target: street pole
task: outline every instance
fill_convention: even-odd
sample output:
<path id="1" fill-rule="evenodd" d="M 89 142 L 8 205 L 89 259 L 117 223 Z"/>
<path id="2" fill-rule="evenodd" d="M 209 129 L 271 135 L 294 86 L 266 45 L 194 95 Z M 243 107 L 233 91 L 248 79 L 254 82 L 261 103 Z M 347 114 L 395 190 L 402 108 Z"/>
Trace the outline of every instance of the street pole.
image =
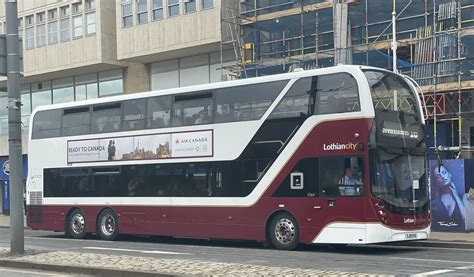
<path id="1" fill-rule="evenodd" d="M 392 22 L 392 42 L 393 62 L 393 72 L 397 73 L 397 48 L 396 29 L 396 0 L 393 0 Z"/>
<path id="2" fill-rule="evenodd" d="M 5 0 L 6 28 L 7 71 L 8 101 L 8 116 L 9 138 L 10 181 L 10 206 L 10 222 L 11 254 L 20 254 L 24 253 L 24 219 L 22 169 L 21 121 L 20 81 L 20 65 L 18 29 L 17 0 Z"/>

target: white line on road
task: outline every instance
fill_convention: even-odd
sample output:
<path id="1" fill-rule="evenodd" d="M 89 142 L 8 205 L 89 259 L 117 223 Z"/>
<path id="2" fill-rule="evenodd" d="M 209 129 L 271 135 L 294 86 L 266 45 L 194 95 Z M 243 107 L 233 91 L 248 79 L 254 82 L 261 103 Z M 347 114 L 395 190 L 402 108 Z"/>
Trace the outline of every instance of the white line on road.
<path id="1" fill-rule="evenodd" d="M 33 274 L 45 276 L 70 276 L 63 273 L 52 273 L 37 271 L 29 271 L 23 270 L 13 269 L 2 267 L 0 267 L 0 276 L 2 275 L 1 272 L 8 272 L 21 273 L 31 275 Z"/>
<path id="2" fill-rule="evenodd" d="M 446 269 L 442 269 L 444 270 L 438 270 L 427 272 L 411 275 L 413 277 L 421 277 L 425 276 L 441 274 L 454 271 L 455 270 Z"/>
<path id="3" fill-rule="evenodd" d="M 194 254 L 186 253 L 172 252 L 166 251 L 146 250 L 125 249 L 117 248 L 111 248 L 93 247 L 82 247 L 83 249 L 98 250 L 116 251 L 127 252 L 135 252 L 149 254 L 158 254 L 177 255 L 192 255 Z"/>
<path id="4" fill-rule="evenodd" d="M 467 266 L 457 267 L 454 269 L 463 270 L 469 270 L 474 269 L 474 265 L 470 265 L 472 266 Z"/>
<path id="5" fill-rule="evenodd" d="M 57 238 L 39 237 L 24 237 L 29 239 L 44 240 L 67 240 L 75 242 L 97 242 L 97 240 L 90 239 L 90 240 L 85 239 L 81 239 L 63 238 Z M 110 241 L 100 240 L 101 243 L 114 243 L 114 241 Z"/>
<path id="6" fill-rule="evenodd" d="M 399 257 L 388 257 L 392 259 L 408 260 L 412 261 L 414 260 L 418 261 L 433 262 L 451 263 L 466 264 L 470 264 L 474 265 L 474 262 L 456 261 L 444 260 L 426 259 L 409 258 Z"/>

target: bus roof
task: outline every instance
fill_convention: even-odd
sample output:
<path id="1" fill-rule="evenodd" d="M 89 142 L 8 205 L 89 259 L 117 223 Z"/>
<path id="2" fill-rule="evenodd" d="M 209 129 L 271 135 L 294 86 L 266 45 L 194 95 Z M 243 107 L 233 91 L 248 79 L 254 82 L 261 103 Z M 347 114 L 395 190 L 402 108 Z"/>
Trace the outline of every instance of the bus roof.
<path id="1" fill-rule="evenodd" d="M 138 99 L 148 97 L 179 94 L 196 91 L 202 91 L 236 86 L 245 85 L 275 81 L 292 79 L 306 77 L 315 75 L 319 75 L 358 70 L 365 70 L 370 69 L 382 71 L 391 72 L 387 70 L 379 68 L 359 65 L 340 65 L 329 67 L 288 73 L 284 73 L 258 77 L 219 82 L 174 88 L 160 90 L 156 90 L 136 93 L 124 94 L 106 97 L 57 104 L 43 105 L 34 109 L 31 114 L 32 118 L 36 112 L 45 110 L 74 107 L 84 105 L 107 103 L 111 102 Z"/>

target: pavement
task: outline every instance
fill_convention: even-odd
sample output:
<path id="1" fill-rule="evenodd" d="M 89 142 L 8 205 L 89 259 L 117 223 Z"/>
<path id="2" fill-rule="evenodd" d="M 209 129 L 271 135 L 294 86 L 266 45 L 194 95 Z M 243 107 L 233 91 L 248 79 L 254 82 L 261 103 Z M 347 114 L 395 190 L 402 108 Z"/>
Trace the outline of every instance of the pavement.
<path id="1" fill-rule="evenodd" d="M 65 272 L 82 275 L 119 276 L 172 276 L 195 275 L 204 276 L 223 275 L 260 275 L 265 271 L 265 275 L 308 276 L 325 276 L 329 275 L 346 276 L 358 276 L 364 273 L 352 272 L 326 271 L 320 270 L 257 265 L 189 260 L 183 259 L 167 259 L 151 257 L 140 257 L 128 255 L 119 255 L 88 253 L 82 253 L 70 251 L 48 251 L 33 249 L 27 249 L 23 255 L 14 255 L 10 253 L 8 248 L 0 248 L 0 266 L 17 268 Z M 430 239 L 423 241 L 401 242 L 393 243 L 400 246 L 421 247 L 433 247 L 474 249 L 474 232 L 466 233 L 448 233 L 432 232 Z M 10 218 L 0 214 L 0 228 L 9 229 Z"/>

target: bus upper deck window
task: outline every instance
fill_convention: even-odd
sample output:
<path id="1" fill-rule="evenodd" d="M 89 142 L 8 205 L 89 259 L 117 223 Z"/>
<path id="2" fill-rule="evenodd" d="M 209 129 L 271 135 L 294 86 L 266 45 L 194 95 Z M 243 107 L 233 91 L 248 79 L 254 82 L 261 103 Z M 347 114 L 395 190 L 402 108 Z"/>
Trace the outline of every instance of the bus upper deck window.
<path id="1" fill-rule="evenodd" d="M 91 129 L 92 133 L 96 133 L 115 132 L 121 130 L 121 103 L 111 103 L 113 104 L 99 105 L 93 107 Z"/>
<path id="2" fill-rule="evenodd" d="M 58 137 L 60 136 L 60 130 L 61 122 L 60 122 L 62 110 L 58 109 L 59 110 L 41 111 L 35 114 L 33 123 L 32 138 L 35 139 L 47 138 Z"/>

